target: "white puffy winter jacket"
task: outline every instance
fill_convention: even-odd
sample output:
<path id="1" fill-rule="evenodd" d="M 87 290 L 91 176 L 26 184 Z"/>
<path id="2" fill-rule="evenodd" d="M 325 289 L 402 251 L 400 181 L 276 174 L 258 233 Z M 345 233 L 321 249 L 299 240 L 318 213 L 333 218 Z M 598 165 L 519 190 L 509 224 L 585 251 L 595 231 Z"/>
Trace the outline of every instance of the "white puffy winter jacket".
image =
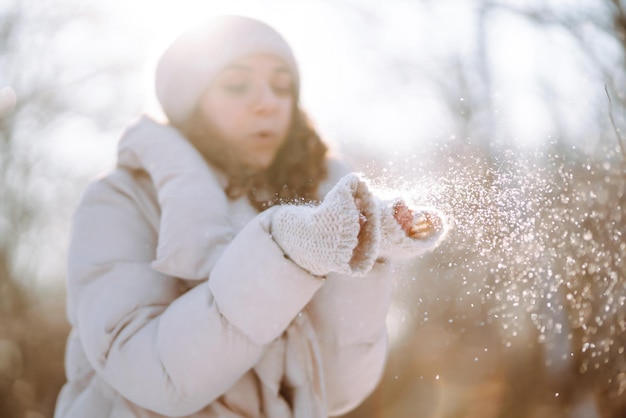
<path id="1" fill-rule="evenodd" d="M 389 265 L 378 262 L 368 276 L 355 278 L 330 273 L 325 281 L 311 275 L 286 258 L 268 232 L 272 208 L 258 215 L 244 198 L 232 202 L 224 196 L 222 179 L 175 130 L 143 117 L 126 132 L 120 142 L 118 167 L 89 186 L 73 220 L 68 269 L 68 317 L 73 328 L 68 340 L 66 354 L 67 382 L 58 397 L 55 418 L 144 417 L 317 417 L 342 414 L 356 407 L 375 388 L 384 367 L 387 343 L 385 321 L 390 299 Z M 329 161 L 329 178 L 322 188 L 322 195 L 347 171 L 345 167 Z M 284 379 L 292 381 L 293 393 L 284 393 Z"/>

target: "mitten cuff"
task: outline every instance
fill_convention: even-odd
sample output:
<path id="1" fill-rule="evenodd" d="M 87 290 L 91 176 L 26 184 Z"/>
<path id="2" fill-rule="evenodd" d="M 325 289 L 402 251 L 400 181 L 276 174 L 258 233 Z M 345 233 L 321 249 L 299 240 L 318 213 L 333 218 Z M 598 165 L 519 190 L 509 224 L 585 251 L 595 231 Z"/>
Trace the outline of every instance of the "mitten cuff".
<path id="1" fill-rule="evenodd" d="M 357 276 L 365 276 L 372 268 L 376 260 L 381 243 L 381 231 L 380 227 L 381 223 L 379 206 L 377 201 L 371 193 L 364 182 L 360 181 L 357 186 L 354 192 L 354 197 L 360 200 L 361 204 L 360 210 L 365 218 L 359 233 L 359 245 L 354 252 L 350 264 L 350 274 Z"/>

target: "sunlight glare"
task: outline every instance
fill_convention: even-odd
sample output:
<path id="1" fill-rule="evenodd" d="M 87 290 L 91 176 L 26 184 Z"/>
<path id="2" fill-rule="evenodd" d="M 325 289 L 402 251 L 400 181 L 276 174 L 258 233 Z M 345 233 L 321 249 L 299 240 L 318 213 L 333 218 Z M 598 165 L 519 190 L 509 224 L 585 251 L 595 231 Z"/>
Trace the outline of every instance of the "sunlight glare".
<path id="1" fill-rule="evenodd" d="M 328 23 L 328 11 L 323 4 L 306 1 L 296 4 L 283 0 L 276 0 L 262 3 L 250 0 L 235 0 L 227 2 L 186 0 L 171 1 L 131 0 L 116 0 L 107 4 L 112 12 L 119 16 L 132 36 L 139 44 L 138 50 L 143 51 L 145 110 L 156 116 L 160 116 L 160 110 L 153 92 L 154 70 L 158 59 L 166 47 L 181 33 L 189 27 L 217 15 L 228 14 L 238 14 L 263 20 L 274 27 L 283 34 L 292 47 L 300 65 L 302 73 L 306 73 L 306 62 L 323 62 L 324 56 L 328 56 L 328 42 L 319 42 L 320 33 L 311 38 L 309 29 Z M 305 90 L 315 92 L 324 81 L 314 75 L 318 72 L 312 72 L 304 85 Z M 332 36 L 333 31 L 328 31 L 328 37 Z"/>

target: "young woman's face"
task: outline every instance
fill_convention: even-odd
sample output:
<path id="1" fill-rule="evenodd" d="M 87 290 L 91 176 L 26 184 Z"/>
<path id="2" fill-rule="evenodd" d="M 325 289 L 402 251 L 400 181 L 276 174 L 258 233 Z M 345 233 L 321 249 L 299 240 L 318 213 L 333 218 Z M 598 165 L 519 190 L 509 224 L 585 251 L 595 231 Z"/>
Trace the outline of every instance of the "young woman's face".
<path id="1" fill-rule="evenodd" d="M 294 77 L 282 60 L 276 56 L 263 54 L 257 54 L 244 57 L 230 64 L 216 76 L 201 99 L 199 106 L 200 113 L 208 131 L 214 136 L 207 140 L 218 140 L 232 149 L 242 163 L 255 168 L 266 169 L 273 161 L 279 149 L 285 141 L 290 125 L 294 104 Z M 203 144 L 196 144 L 202 153 Z"/>

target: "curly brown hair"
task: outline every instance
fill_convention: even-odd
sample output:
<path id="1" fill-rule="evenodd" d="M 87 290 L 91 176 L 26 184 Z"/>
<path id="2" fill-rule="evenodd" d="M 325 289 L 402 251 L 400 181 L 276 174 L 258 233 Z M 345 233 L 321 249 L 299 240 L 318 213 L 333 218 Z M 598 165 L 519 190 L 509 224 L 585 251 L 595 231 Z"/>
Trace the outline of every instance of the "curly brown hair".
<path id="1" fill-rule="evenodd" d="M 217 140 L 218 136 L 212 134 L 202 122 L 200 111 L 196 109 L 186 123 L 178 128 L 194 144 L 206 144 L 201 153 L 207 162 L 221 171 L 227 176 L 228 182 L 225 192 L 229 198 L 234 199 L 246 195 L 254 208 L 261 211 L 274 205 L 284 203 L 311 203 L 319 200 L 318 187 L 327 176 L 325 160 L 328 149 L 314 128 L 309 118 L 303 110 L 295 105 L 291 123 L 285 142 L 279 150 L 272 164 L 265 170 L 255 169 L 242 163 L 227 143 Z"/>

